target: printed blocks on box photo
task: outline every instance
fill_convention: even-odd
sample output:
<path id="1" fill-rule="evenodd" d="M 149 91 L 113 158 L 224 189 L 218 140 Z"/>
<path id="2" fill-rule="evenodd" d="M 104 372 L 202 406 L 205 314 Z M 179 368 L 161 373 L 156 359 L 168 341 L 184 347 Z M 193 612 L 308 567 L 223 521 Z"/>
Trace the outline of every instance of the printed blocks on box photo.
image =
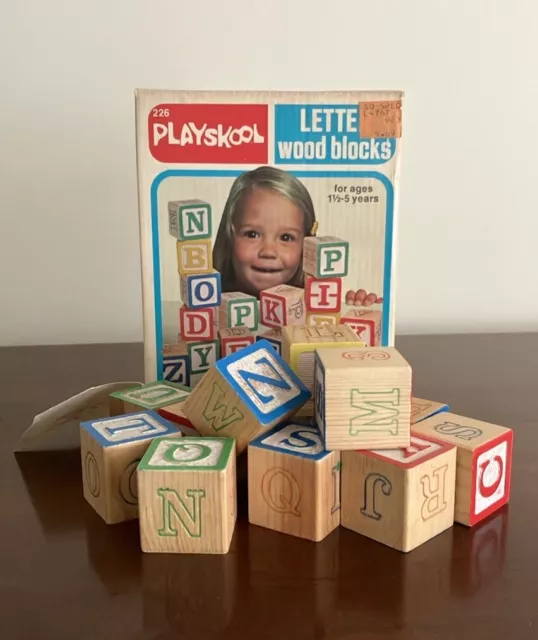
<path id="1" fill-rule="evenodd" d="M 379 448 L 386 449 L 410 446 L 411 393 L 412 371 L 408 362 L 394 347 L 328 348 L 322 346 L 315 351 L 315 369 L 314 400 L 316 421 L 322 431 L 325 446 L 328 450 L 363 449 Z"/>
<path id="2" fill-rule="evenodd" d="M 260 292 L 260 309 L 261 323 L 266 326 L 271 327 L 281 327 L 289 325 L 305 325 L 306 311 L 304 300 L 304 289 L 288 285 L 279 285 L 267 289 Z"/>
<path id="3" fill-rule="evenodd" d="M 431 436 L 457 447 L 457 463 L 455 521 L 464 525 L 473 526 L 509 502 L 511 480 L 513 437 L 512 429 L 447 412 L 441 412 L 414 425 L 413 430 L 417 435 Z"/>
<path id="4" fill-rule="evenodd" d="M 258 302 L 254 296 L 247 295 L 240 292 L 227 292 L 222 294 L 219 312 L 219 327 L 223 329 L 227 328 L 244 327 L 252 331 L 257 331 L 259 323 Z"/>
<path id="5" fill-rule="evenodd" d="M 424 436 L 412 433 L 410 447 L 404 449 L 357 451 L 342 451 L 341 508 L 341 525 L 402 552 L 408 552 L 454 525 L 456 469 L 456 447 Z"/>
<path id="6" fill-rule="evenodd" d="M 215 322 L 216 309 L 211 307 L 192 309 L 183 304 L 180 308 L 179 319 L 179 326 L 181 339 L 185 341 L 211 341 L 216 339 L 216 320 Z"/>
<path id="7" fill-rule="evenodd" d="M 181 438 L 182 434 L 177 427 L 153 411 L 138 411 L 138 412 L 83 422 L 80 426 L 81 457 L 84 497 L 106 523 L 112 524 L 136 518 L 138 514 L 138 499 L 136 467 L 153 438 L 165 435 L 171 438 Z"/>
<path id="8" fill-rule="evenodd" d="M 272 345 L 275 351 L 280 355 L 282 355 L 282 328 L 277 327 L 275 328 L 271 328 L 261 332 L 256 335 L 256 341 L 265 340 Z"/>
<path id="9" fill-rule="evenodd" d="M 342 278 L 330 278 L 320 279 L 307 275 L 305 278 L 305 300 L 307 312 L 322 313 L 340 313 L 342 306 L 342 294 L 343 282 Z"/>
<path id="10" fill-rule="evenodd" d="M 211 245 L 211 239 L 203 240 L 176 241 L 178 269 L 179 275 L 198 274 L 204 273 L 209 274 L 213 272 L 212 252 Z"/>
<path id="11" fill-rule="evenodd" d="M 355 331 L 360 339 L 364 341 L 367 346 L 379 346 L 381 341 L 381 310 L 355 309 L 350 309 L 340 319 L 340 323 L 347 324 Z"/>
<path id="12" fill-rule="evenodd" d="M 247 446 L 248 442 L 261 431 L 284 421 L 301 407 L 312 395 L 289 366 L 267 341 L 261 340 L 217 361 L 192 392 L 184 404 L 185 414 L 198 432 L 204 436 L 224 436 L 236 438 L 237 453 L 241 453 Z"/>
<path id="13" fill-rule="evenodd" d="M 162 408 L 183 400 L 189 395 L 190 389 L 184 385 L 162 380 L 158 380 L 138 386 L 125 389 L 111 393 L 109 399 L 109 412 L 111 416 L 115 416 L 147 409 L 157 411 Z"/>
<path id="14" fill-rule="evenodd" d="M 221 357 L 224 357 L 233 353 L 251 344 L 255 341 L 254 334 L 248 329 L 244 327 L 235 327 L 237 328 L 219 329 L 220 349 Z"/>
<path id="15" fill-rule="evenodd" d="M 212 226 L 211 207 L 209 203 L 198 199 L 174 201 L 168 202 L 169 226 L 169 233 L 175 238 L 180 241 L 190 241 L 211 238 L 212 232 Z"/>
<path id="16" fill-rule="evenodd" d="M 153 441 L 138 466 L 139 511 L 141 548 L 143 552 L 180 553 L 228 553 L 235 526 L 237 509 L 236 480 L 236 453 L 234 440 L 230 438 L 195 438 L 185 437 L 178 441 L 164 436 Z"/>
<path id="17" fill-rule="evenodd" d="M 162 360 L 163 364 L 162 371 L 162 377 L 164 380 L 186 386 L 190 386 L 190 378 L 189 374 L 190 368 L 190 358 L 188 354 L 187 342 L 181 340 L 177 343 L 171 343 L 163 345 L 162 354 Z"/>
<path id="18" fill-rule="evenodd" d="M 340 525 L 340 482 L 341 452 L 329 452 L 324 449 L 319 429 L 313 423 L 306 421 L 294 421 L 283 425 L 279 425 L 250 442 L 248 446 L 248 475 L 249 523 L 284 533 L 319 542 Z"/>
<path id="19" fill-rule="evenodd" d="M 338 313 L 330 314 L 332 313 L 310 312 L 306 313 L 305 325 L 310 326 L 317 327 L 315 326 L 338 325 L 340 322 L 340 314 Z"/>
<path id="20" fill-rule="evenodd" d="M 305 237 L 303 247 L 303 269 L 306 275 L 310 275 L 318 279 L 327 278 L 343 278 L 348 275 L 349 253 L 349 242 L 333 236 L 321 236 L 319 237 Z"/>
<path id="21" fill-rule="evenodd" d="M 213 269 L 212 273 L 190 274 L 180 276 L 180 292 L 181 298 L 184 302 L 186 307 L 190 309 L 194 309 L 212 307 L 219 307 L 221 303 L 221 278 L 220 273 Z"/>

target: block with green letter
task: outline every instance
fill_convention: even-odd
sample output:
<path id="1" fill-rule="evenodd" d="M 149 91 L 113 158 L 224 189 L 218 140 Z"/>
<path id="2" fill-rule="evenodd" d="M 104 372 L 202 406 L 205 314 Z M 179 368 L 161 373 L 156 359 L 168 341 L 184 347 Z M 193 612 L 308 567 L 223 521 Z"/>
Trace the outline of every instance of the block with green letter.
<path id="1" fill-rule="evenodd" d="M 169 225 L 169 233 L 175 238 L 180 241 L 198 240 L 211 238 L 212 232 L 212 228 L 211 207 L 209 203 L 199 199 L 184 200 L 172 201 L 168 203 Z"/>
<path id="2" fill-rule="evenodd" d="M 109 399 L 109 410 L 111 416 L 115 416 L 146 409 L 156 411 L 162 408 L 184 400 L 190 393 L 190 388 L 184 385 L 166 380 L 158 380 L 138 386 L 124 389 L 120 391 L 112 392 Z"/>
<path id="3" fill-rule="evenodd" d="M 221 297 L 221 303 L 219 309 L 219 328 L 223 329 L 227 328 L 244 327 L 252 331 L 257 331 L 259 323 L 259 313 L 258 302 L 256 297 L 239 292 L 224 292 Z"/>
<path id="4" fill-rule="evenodd" d="M 329 236 L 305 237 L 303 247 L 303 269 L 306 274 L 318 279 L 327 278 L 342 278 L 348 276 L 349 260 L 349 242 L 337 237 Z"/>
<path id="5" fill-rule="evenodd" d="M 219 360 L 203 377 L 183 405 L 184 412 L 198 433 L 204 436 L 227 436 L 235 439 L 238 454 L 245 450 L 249 441 L 265 430 L 286 420 L 311 398 L 311 392 L 268 341 L 259 340 Z"/>
<path id="6" fill-rule="evenodd" d="M 234 439 L 225 437 L 206 438 L 194 437 L 184 437 L 180 440 L 164 437 L 155 439 L 148 448 L 137 468 L 141 548 L 143 552 L 166 553 L 224 554 L 229 551 L 237 516 L 236 469 L 236 448 Z"/>
<path id="7" fill-rule="evenodd" d="M 329 450 L 391 449 L 408 447 L 410 442 L 412 369 L 406 359 L 393 347 L 354 347 L 350 345 L 336 348 L 328 348 L 321 345 L 315 352 L 314 387 L 314 409 L 316 421 L 322 432 L 325 447 Z"/>

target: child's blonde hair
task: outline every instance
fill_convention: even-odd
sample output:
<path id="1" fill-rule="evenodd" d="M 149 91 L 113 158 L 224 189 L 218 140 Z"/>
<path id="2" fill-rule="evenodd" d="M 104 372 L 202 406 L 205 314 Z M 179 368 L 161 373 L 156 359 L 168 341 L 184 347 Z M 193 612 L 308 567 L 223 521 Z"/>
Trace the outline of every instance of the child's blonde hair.
<path id="1" fill-rule="evenodd" d="M 256 189 L 265 189 L 273 191 L 287 198 L 303 212 L 303 229 L 305 237 L 315 235 L 317 226 L 314 208 L 309 192 L 299 180 L 286 171 L 270 166 L 261 166 L 237 177 L 230 190 L 222 215 L 213 250 L 213 268 L 221 273 L 222 291 L 228 291 L 234 287 L 235 279 L 233 264 L 233 251 L 234 225 L 241 210 L 244 199 Z M 293 277 L 287 284 L 304 288 L 304 274 L 301 261 Z"/>

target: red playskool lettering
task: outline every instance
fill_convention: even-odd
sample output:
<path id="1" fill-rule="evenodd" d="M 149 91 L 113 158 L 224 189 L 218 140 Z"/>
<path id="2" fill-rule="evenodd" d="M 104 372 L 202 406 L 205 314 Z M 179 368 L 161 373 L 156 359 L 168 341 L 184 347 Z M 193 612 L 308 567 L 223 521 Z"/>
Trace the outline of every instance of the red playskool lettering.
<path id="1" fill-rule="evenodd" d="M 496 455 L 492 460 L 487 460 L 480 465 L 479 491 L 483 497 L 489 498 L 496 492 L 503 478 L 504 472 L 504 461 L 501 456 Z M 494 461 L 498 466 L 498 474 L 496 480 L 488 486 L 485 485 L 484 478 L 487 467 Z"/>
<path id="2" fill-rule="evenodd" d="M 268 163 L 268 105 L 247 105 L 239 104 L 166 104 L 158 105 L 149 112 L 148 124 L 149 149 L 155 159 L 162 162 L 173 163 Z"/>

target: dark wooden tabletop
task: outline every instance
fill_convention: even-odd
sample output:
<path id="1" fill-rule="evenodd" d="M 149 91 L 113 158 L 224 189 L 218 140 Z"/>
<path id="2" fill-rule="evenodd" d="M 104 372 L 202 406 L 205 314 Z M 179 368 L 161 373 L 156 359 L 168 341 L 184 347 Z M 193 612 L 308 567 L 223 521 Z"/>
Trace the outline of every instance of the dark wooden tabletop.
<path id="1" fill-rule="evenodd" d="M 239 516 L 230 553 L 220 556 L 144 554 L 140 551 L 137 520 L 108 527 L 83 499 L 78 450 L 13 453 L 15 443 L 37 413 L 88 387 L 109 381 L 142 379 L 142 345 L 114 345 L 0 348 L 0 637 L 4 640 L 196 639 L 221 638 L 260 640 L 267 638 L 368 638 L 509 640 L 538 637 L 538 334 L 408 337 L 398 338 L 396 345 L 413 366 L 414 396 L 449 403 L 452 411 L 515 429 L 511 503 L 471 530 L 459 524 L 406 555 L 340 527 L 319 544 L 248 525 L 244 485 L 239 486 Z"/>

